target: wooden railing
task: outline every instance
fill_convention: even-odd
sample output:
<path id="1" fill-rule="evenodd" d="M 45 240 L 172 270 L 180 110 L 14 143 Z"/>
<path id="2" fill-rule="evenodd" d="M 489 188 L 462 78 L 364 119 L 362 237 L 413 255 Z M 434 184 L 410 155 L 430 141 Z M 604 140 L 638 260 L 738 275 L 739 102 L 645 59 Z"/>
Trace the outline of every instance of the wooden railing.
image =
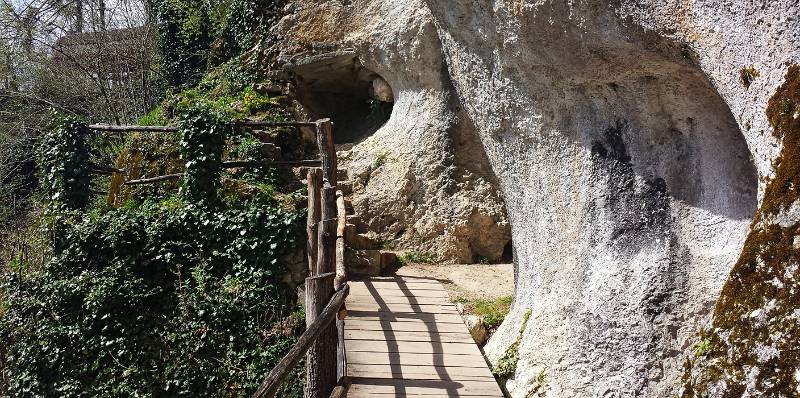
<path id="1" fill-rule="evenodd" d="M 309 127 L 315 129 L 320 159 L 264 162 L 245 160 L 222 161 L 221 168 L 310 166 L 307 174 L 308 194 L 307 244 L 309 276 L 305 281 L 306 329 L 295 344 L 270 373 L 254 394 L 254 398 L 273 397 L 291 370 L 300 360 L 302 356 L 306 356 L 306 379 L 304 391 L 305 398 L 343 397 L 346 393 L 346 352 L 344 344 L 344 320 L 346 316 L 345 299 L 349 292 L 344 264 L 344 233 L 346 225 L 344 199 L 341 192 L 336 190 L 337 180 L 337 163 L 333 137 L 333 125 L 328 118 L 314 122 L 271 122 L 249 121 L 235 122 L 234 126 L 247 128 L 270 127 Z M 133 132 L 175 132 L 179 129 L 174 126 L 147 126 L 94 124 L 87 126 L 89 131 L 118 133 Z M 126 185 L 148 184 L 182 177 L 182 173 L 172 174 L 125 181 Z M 106 166 L 92 165 L 93 171 L 103 174 L 124 173 L 125 170 Z"/>

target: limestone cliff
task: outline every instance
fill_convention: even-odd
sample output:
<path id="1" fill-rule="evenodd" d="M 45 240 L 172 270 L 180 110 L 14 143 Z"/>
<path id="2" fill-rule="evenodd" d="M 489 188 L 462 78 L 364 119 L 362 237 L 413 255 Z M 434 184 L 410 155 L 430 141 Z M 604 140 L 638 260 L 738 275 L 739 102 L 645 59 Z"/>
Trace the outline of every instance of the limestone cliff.
<path id="1" fill-rule="evenodd" d="M 373 226 L 412 242 L 481 241 L 480 230 L 492 237 L 502 233 L 505 220 L 497 193 L 503 198 L 513 237 L 516 283 L 512 312 L 485 349 L 491 361 L 498 361 L 517 338 L 526 313 L 531 312 L 520 343 L 517 370 L 507 385 L 512 396 L 594 397 L 619 396 L 671 397 L 678 394 L 705 396 L 791 396 L 798 393 L 798 357 L 784 352 L 800 345 L 797 329 L 797 266 L 793 246 L 798 213 L 794 207 L 797 169 L 791 163 L 799 150 L 786 138 L 796 133 L 797 97 L 789 65 L 800 62 L 800 14 L 797 1 L 606 1 L 362 0 L 296 4 L 283 24 L 290 38 L 312 52 L 352 49 L 354 59 L 391 85 L 395 104 L 387 123 L 352 148 L 352 170 L 365 177 L 358 206 L 374 215 Z M 376 168 L 376 157 L 385 153 L 390 161 Z M 459 238 L 458 225 L 464 225 L 466 238 Z"/>

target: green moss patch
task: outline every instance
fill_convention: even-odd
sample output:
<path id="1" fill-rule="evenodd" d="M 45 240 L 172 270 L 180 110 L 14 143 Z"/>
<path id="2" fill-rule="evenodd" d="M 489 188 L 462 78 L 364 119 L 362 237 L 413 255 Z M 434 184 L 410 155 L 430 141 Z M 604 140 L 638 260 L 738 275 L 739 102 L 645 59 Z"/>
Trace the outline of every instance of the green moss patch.
<path id="1" fill-rule="evenodd" d="M 523 334 L 527 326 L 527 324 L 531 314 L 531 310 L 529 309 L 524 313 L 523 322 L 519 330 L 519 334 L 514 342 L 507 349 L 504 354 L 493 367 L 492 372 L 501 385 L 504 385 L 507 380 L 514 376 L 517 368 L 517 364 L 519 360 L 519 348 L 521 344 Z"/>

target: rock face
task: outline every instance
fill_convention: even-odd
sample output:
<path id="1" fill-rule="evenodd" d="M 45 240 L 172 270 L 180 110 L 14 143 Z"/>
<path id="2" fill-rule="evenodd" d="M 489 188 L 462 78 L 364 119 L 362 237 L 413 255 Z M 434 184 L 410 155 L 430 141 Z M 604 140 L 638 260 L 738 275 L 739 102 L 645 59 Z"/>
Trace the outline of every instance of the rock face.
<path id="1" fill-rule="evenodd" d="M 352 180 L 352 200 L 355 211 L 370 230 L 389 246 L 434 254 L 439 261 L 470 263 L 478 256 L 492 260 L 499 259 L 510 239 L 511 232 L 492 172 L 474 127 L 455 99 L 444 67 L 443 56 L 430 14 L 423 4 L 410 5 L 375 2 L 346 2 L 331 1 L 317 4 L 309 2 L 290 6 L 293 11 L 275 29 L 291 33 L 286 43 L 317 43 L 313 45 L 285 44 L 288 52 L 298 48 L 313 48 L 294 57 L 282 56 L 301 66 L 297 79 L 298 89 L 320 116 L 332 116 L 337 133 L 357 123 L 352 118 L 353 109 L 371 102 L 373 109 L 367 109 L 362 118 L 368 120 L 376 116 L 377 101 L 394 100 L 390 117 L 379 129 L 362 134 L 348 133 L 355 145 L 340 153 L 340 167 L 347 168 Z M 305 65 L 304 58 L 323 63 L 323 57 L 311 55 L 315 46 L 334 55 L 314 74 L 302 73 L 313 68 Z M 320 99 L 332 92 L 338 94 L 328 102 L 348 104 L 346 113 L 336 106 L 320 106 Z M 354 55 L 345 71 L 341 60 L 342 48 L 351 49 Z"/>
<path id="2" fill-rule="evenodd" d="M 367 0 L 349 2 L 327 1 L 296 10 L 294 37 L 354 49 L 359 61 L 391 85 L 395 104 L 387 124 L 352 149 L 350 169 L 364 184 L 354 188 L 359 215 L 372 210 L 371 226 L 408 242 L 430 242 L 431 248 L 445 242 L 458 254 L 485 241 L 479 230 L 503 225 L 494 188 L 504 197 L 513 235 L 517 281 L 512 311 L 486 346 L 487 355 L 495 362 L 517 337 L 524 313 L 532 312 L 521 342 L 511 396 L 526 397 L 534 385 L 538 394 L 557 397 L 670 396 L 694 391 L 681 384 L 684 363 L 695 355 L 698 332 L 709 326 L 716 301 L 740 253 L 781 145 L 766 117 L 767 102 L 783 81 L 789 64 L 800 62 L 800 11 L 795 1 L 772 1 L 757 5 L 740 0 L 575 2 Z M 780 389 L 751 374 L 774 365 L 771 348 L 761 346 L 762 353 L 729 360 L 725 378 L 703 377 L 719 372 L 695 362 L 691 378 L 705 379 L 711 396 L 792 396 L 798 371 L 779 371 Z M 713 325 L 723 337 L 736 326 L 717 309 Z M 793 226 L 800 218 L 790 210 L 776 217 Z M 730 302 L 737 285 L 729 280 L 721 302 Z M 731 342 L 737 350 L 748 350 L 746 338 Z M 740 279 L 749 271 L 737 267 L 733 275 Z M 750 301 L 737 310 L 762 307 Z M 784 335 L 784 339 L 798 344 L 797 335 Z"/>

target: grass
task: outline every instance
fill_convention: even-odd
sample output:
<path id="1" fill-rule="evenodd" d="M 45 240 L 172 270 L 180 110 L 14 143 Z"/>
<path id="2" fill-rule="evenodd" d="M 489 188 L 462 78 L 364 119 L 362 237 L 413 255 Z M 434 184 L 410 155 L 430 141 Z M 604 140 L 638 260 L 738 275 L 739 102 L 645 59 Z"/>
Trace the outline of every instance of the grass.
<path id="1" fill-rule="evenodd" d="M 458 297 L 455 301 L 463 304 L 468 313 L 482 317 L 484 323 L 488 329 L 492 330 L 497 328 L 502 323 L 509 311 L 512 300 L 512 296 L 504 296 L 493 300 L 489 300 L 481 298 L 470 300 Z"/>
<path id="2" fill-rule="evenodd" d="M 398 263 L 402 266 L 410 263 L 429 264 L 435 263 L 435 256 L 430 253 L 411 250 L 398 255 Z"/>
<path id="3" fill-rule="evenodd" d="M 384 153 L 377 155 L 374 161 L 373 162 L 373 168 L 377 169 L 378 168 L 385 164 L 386 162 L 387 155 Z"/>
<path id="4" fill-rule="evenodd" d="M 491 260 L 487 257 L 479 254 L 476 254 L 474 259 L 474 263 L 479 264 L 490 264 Z"/>

